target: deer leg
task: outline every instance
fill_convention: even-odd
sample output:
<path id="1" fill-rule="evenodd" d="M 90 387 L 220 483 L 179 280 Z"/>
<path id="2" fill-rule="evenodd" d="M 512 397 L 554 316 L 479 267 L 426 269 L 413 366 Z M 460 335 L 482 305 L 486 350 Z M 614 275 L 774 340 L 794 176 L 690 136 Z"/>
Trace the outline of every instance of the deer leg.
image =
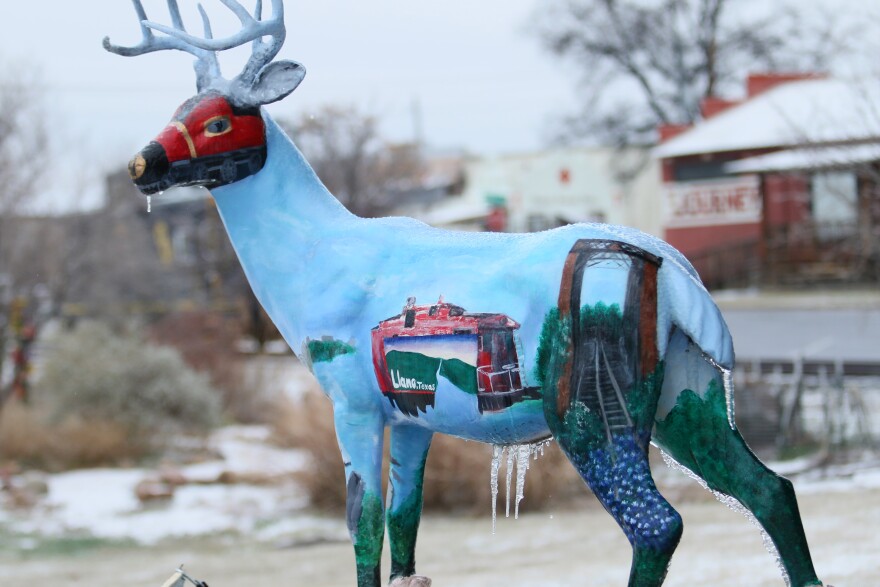
<path id="1" fill-rule="evenodd" d="M 606 509 L 618 523 L 632 545 L 633 554 L 629 587 L 659 587 L 664 581 L 669 563 L 681 536 L 683 528 L 681 517 L 656 489 L 651 473 L 648 458 L 648 446 L 662 375 L 662 364 L 653 374 L 635 382 L 615 405 L 613 398 L 618 395 L 612 384 L 604 385 L 588 365 L 574 363 L 575 372 L 583 366 L 581 381 L 589 381 L 591 385 L 580 385 L 578 393 L 565 403 L 560 415 L 557 386 L 544 387 L 544 413 L 553 436 L 581 476 Z"/>
<path id="2" fill-rule="evenodd" d="M 346 505 L 346 518 L 349 531 L 354 545 L 358 587 L 381 587 L 381 555 L 384 537 L 384 510 L 381 495 L 381 482 L 384 423 L 378 415 L 365 415 L 359 414 L 351 416 L 337 412 L 335 419 L 337 436 L 345 467 L 347 488 Z"/>
<path id="3" fill-rule="evenodd" d="M 605 432 L 590 426 L 584 412 L 575 407 L 553 432 L 558 443 L 584 480 L 605 508 L 615 519 L 632 545 L 633 553 L 629 587 L 659 587 L 665 578 L 669 563 L 681 536 L 683 528 L 681 517 L 657 490 L 650 471 L 646 441 L 632 429 L 621 429 L 609 442 Z"/>
<path id="4" fill-rule="evenodd" d="M 727 400 L 720 373 L 702 358 L 702 353 L 679 332 L 670 343 L 661 409 L 658 413 L 654 439 L 672 458 L 704 480 L 713 491 L 735 498 L 755 517 L 771 539 L 779 554 L 781 562 L 793 587 L 822 586 L 813 567 L 792 484 L 767 468 L 751 451 L 735 427 L 729 422 Z"/>
<path id="5" fill-rule="evenodd" d="M 420 578 L 412 577 L 415 573 L 415 548 L 422 507 L 422 496 L 424 469 L 433 433 L 419 426 L 405 425 L 391 426 L 390 439 L 390 466 L 387 505 L 387 523 L 391 553 L 391 580 L 394 585 L 425 584 L 431 583 L 413 583 Z M 411 578 L 407 580 L 394 581 L 405 578 Z"/>
<path id="6" fill-rule="evenodd" d="M 656 340 L 656 285 L 657 265 L 634 253 L 625 264 L 620 257 L 609 258 L 607 243 L 597 242 L 574 247 L 566 262 L 557 310 L 546 315 L 538 353 L 543 385 L 544 415 L 554 438 L 590 488 L 620 526 L 632 545 L 633 553 L 629 587 L 659 587 L 665 579 L 667 568 L 684 529 L 680 516 L 660 494 L 652 479 L 647 452 L 663 378 L 663 364 L 659 362 Z M 625 299 L 623 305 L 603 301 L 616 277 Z M 595 281 L 587 278 L 601 269 Z M 629 268 L 624 272 L 618 271 L 623 264 Z"/>

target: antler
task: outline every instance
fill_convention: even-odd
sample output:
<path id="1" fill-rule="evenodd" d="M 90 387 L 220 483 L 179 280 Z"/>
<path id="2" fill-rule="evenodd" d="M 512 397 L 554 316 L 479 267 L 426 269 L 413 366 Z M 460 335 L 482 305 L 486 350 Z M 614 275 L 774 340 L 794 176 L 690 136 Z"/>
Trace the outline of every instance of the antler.
<path id="1" fill-rule="evenodd" d="M 122 56 L 136 56 L 152 52 L 164 50 L 177 50 L 189 53 L 198 58 L 194 66 L 197 76 L 197 86 L 198 90 L 208 87 L 212 81 L 222 77 L 218 60 L 214 51 L 201 48 L 173 36 L 157 38 L 147 23 L 147 16 L 140 0 L 132 0 L 140 23 L 143 37 L 141 43 L 132 47 L 126 47 L 112 44 L 108 36 L 103 39 L 103 45 L 106 50 Z M 174 29 L 179 33 L 187 34 L 180 14 L 177 0 L 166 0 Z M 201 5 L 198 6 L 204 23 L 206 37 L 211 38 L 211 29 L 209 20 Z"/>
<path id="2" fill-rule="evenodd" d="M 236 79 L 246 85 L 252 85 L 262 68 L 272 61 L 280 50 L 286 36 L 284 17 L 283 0 L 272 0 L 272 19 L 262 20 L 262 0 L 258 0 L 253 17 L 237 0 L 219 0 L 233 12 L 242 24 L 242 29 L 234 35 L 221 39 L 213 39 L 209 34 L 204 39 L 189 34 L 180 27 L 171 27 L 149 21 L 144 22 L 143 26 L 162 32 L 195 48 L 216 52 L 226 50 L 253 42 L 252 55 L 241 73 Z M 264 42 L 263 37 L 271 37 L 270 42 Z"/>
<path id="3" fill-rule="evenodd" d="M 220 39 L 213 39 L 210 21 L 202 5 L 198 6 L 204 25 L 205 34 L 204 38 L 192 35 L 185 30 L 176 0 L 167 0 L 173 26 L 168 26 L 148 20 L 140 0 L 132 0 L 139 19 L 143 35 L 142 43 L 133 47 L 114 46 L 106 36 L 102 44 L 108 51 L 124 56 L 135 56 L 155 51 L 170 49 L 185 51 L 197 57 L 195 67 L 199 92 L 222 78 L 216 52 L 253 42 L 252 55 L 234 82 L 245 88 L 253 87 L 262 69 L 271 62 L 280 50 L 286 35 L 283 17 L 283 0 L 272 0 L 272 17 L 267 20 L 262 20 L 262 0 L 258 0 L 253 16 L 237 0 L 219 0 L 233 12 L 242 24 L 242 29 L 234 35 Z M 155 37 L 154 30 L 168 35 L 163 37 Z M 263 41 L 263 37 L 270 37 L 270 41 Z"/>

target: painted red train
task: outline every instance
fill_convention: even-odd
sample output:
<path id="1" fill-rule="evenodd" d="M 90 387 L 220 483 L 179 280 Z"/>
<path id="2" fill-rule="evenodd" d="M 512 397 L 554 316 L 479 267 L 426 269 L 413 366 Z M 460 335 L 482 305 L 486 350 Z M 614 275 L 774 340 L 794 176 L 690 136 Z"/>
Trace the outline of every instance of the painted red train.
<path id="1" fill-rule="evenodd" d="M 468 313 L 462 307 L 439 300 L 436 304 L 417 306 L 414 298 L 410 298 L 401 313 L 379 323 L 372 331 L 372 352 L 374 369 L 382 393 L 401 411 L 413 416 L 434 406 L 440 377 L 445 378 L 461 391 L 475 395 L 480 413 L 500 411 L 526 398 L 538 397 L 536 388 L 525 388 L 514 334 L 520 325 L 504 314 Z"/>

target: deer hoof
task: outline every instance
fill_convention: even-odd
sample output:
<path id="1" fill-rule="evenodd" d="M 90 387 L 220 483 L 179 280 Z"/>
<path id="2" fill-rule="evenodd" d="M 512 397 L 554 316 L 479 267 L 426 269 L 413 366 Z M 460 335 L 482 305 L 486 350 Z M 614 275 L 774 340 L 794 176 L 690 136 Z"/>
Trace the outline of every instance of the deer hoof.
<path id="1" fill-rule="evenodd" d="M 432 583 L 430 578 L 422 576 L 410 576 L 408 577 L 400 577 L 395 579 L 390 585 L 390 587 L 431 587 Z"/>

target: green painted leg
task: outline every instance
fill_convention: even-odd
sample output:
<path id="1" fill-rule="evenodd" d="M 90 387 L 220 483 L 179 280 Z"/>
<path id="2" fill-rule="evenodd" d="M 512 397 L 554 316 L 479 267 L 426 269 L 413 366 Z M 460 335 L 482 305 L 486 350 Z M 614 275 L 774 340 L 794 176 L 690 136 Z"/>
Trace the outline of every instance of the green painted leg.
<path id="1" fill-rule="evenodd" d="M 352 422 L 347 421 L 344 415 L 336 414 L 337 436 L 344 461 L 347 481 L 346 514 L 347 523 L 354 547 L 357 572 L 357 587 L 381 587 L 381 558 L 384 536 L 384 510 L 381 494 L 382 446 L 384 425 L 378 417 L 367 421 L 363 418 L 357 418 Z"/>
<path id="2" fill-rule="evenodd" d="M 680 392 L 672 409 L 662 420 L 657 420 L 654 437 L 658 444 L 677 461 L 704 479 L 711 489 L 735 498 L 754 515 L 771 538 L 779 553 L 783 565 L 794 587 L 802 587 L 822 585 L 817 577 L 812 563 L 793 488 L 790 482 L 769 470 L 751 451 L 736 429 L 730 426 L 727 415 L 727 405 L 720 377 L 716 376 L 709 384 L 702 397 L 690 390 Z M 670 361 L 668 371 L 673 368 Z"/>
<path id="3" fill-rule="evenodd" d="M 382 544 L 384 537 L 384 513 L 381 499 L 376 495 L 365 493 L 355 501 L 355 509 L 359 503 L 361 508 L 358 515 L 349 519 L 350 524 L 349 528 L 353 539 L 357 569 L 357 587 L 379 587 L 381 583 L 381 560 Z"/>
<path id="4" fill-rule="evenodd" d="M 422 495 L 424 470 L 433 432 L 417 426 L 393 426 L 390 433 L 391 449 L 387 522 L 391 552 L 391 580 L 404 577 L 409 577 L 415 574 L 415 548 L 422 507 Z"/>

